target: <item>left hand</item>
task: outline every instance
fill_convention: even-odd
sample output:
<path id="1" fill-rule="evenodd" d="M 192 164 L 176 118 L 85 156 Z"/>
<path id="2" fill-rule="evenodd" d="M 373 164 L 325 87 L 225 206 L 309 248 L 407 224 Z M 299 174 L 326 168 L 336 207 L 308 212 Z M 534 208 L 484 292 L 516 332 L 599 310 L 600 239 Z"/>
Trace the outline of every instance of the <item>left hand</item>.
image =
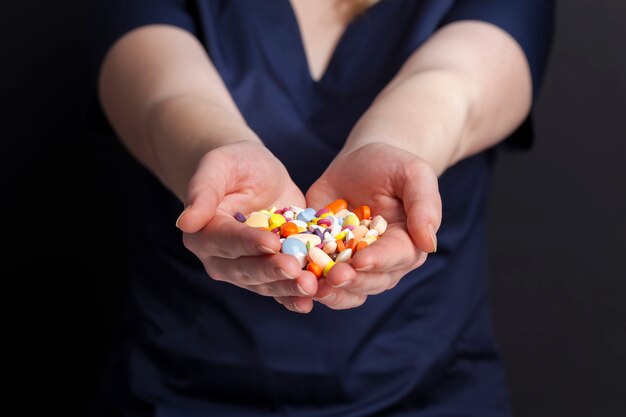
<path id="1" fill-rule="evenodd" d="M 428 253 L 436 251 L 436 232 L 441 225 L 442 210 L 436 174 L 426 161 L 409 152 L 385 143 L 370 143 L 350 152 L 339 154 L 317 181 L 311 186 L 306 195 L 308 207 L 320 208 L 339 198 L 346 199 L 350 210 L 362 205 L 370 206 L 372 215 L 380 214 L 388 221 L 388 228 L 381 238 L 368 247 L 357 252 L 349 263 L 339 263 L 334 266 L 324 281 L 320 280 L 318 291 L 314 299 L 334 309 L 347 309 L 362 305 L 368 296 L 381 293 L 394 287 L 404 275 L 422 265 L 426 259 Z"/>

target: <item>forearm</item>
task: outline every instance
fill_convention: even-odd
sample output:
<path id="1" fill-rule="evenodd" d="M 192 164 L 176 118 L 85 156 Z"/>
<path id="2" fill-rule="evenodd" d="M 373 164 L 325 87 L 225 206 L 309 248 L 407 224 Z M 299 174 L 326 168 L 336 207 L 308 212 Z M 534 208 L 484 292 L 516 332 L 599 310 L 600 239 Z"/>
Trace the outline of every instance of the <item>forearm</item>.
<path id="1" fill-rule="evenodd" d="M 409 59 L 397 76 L 377 98 L 352 131 L 342 152 L 347 152 L 372 142 L 385 142 L 409 151 L 426 160 L 438 175 L 460 160 L 496 144 L 512 132 L 523 120 L 528 113 L 531 99 L 531 84 L 529 71 L 523 53 L 514 40 L 497 28 L 479 22 L 462 22 L 443 29 L 435 35 Z"/>
<path id="2" fill-rule="evenodd" d="M 218 147 L 243 140 L 261 142 L 254 132 L 247 126 L 243 120 L 215 103 L 202 98 L 184 96 L 168 99 L 154 106 L 146 115 L 142 134 L 134 138 L 122 139 L 133 154 L 145 164 L 181 201 L 185 201 L 188 184 L 195 171 L 199 161 L 206 153 Z"/>
<path id="3" fill-rule="evenodd" d="M 229 94 L 216 70 L 200 44 L 189 33 L 168 26 L 151 26 L 129 33 L 114 45 L 103 63 L 100 79 L 100 98 L 107 116 L 118 136 L 131 153 L 160 179 L 181 201 L 185 201 L 188 183 L 203 155 L 219 146 L 243 140 L 261 141 L 248 127 Z"/>

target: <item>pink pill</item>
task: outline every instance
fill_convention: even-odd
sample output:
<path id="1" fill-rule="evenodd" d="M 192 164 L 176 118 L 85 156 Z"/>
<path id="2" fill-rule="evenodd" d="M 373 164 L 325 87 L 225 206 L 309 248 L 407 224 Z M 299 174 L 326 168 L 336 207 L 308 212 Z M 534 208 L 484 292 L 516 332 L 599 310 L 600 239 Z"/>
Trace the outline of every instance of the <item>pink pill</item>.
<path id="1" fill-rule="evenodd" d="M 315 213 L 316 218 L 317 217 L 319 217 L 323 214 L 328 213 L 330 210 L 327 208 L 323 208 L 319 210 Z"/>
<path id="2" fill-rule="evenodd" d="M 332 221 L 330 219 L 324 218 L 319 220 L 318 220 L 317 224 L 321 226 L 324 226 L 329 227 L 332 225 Z"/>

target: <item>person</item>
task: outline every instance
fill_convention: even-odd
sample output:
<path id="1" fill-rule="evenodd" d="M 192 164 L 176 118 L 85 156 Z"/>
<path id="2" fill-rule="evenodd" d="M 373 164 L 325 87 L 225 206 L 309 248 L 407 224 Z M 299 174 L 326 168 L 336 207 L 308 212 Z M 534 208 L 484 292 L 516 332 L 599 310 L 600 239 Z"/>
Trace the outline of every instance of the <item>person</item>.
<path id="1" fill-rule="evenodd" d="M 95 414 L 99 416 L 247 416 L 270 415 L 311 416 L 510 416 L 504 372 L 490 322 L 486 260 L 486 204 L 493 158 L 499 149 L 529 147 L 531 139 L 529 112 L 540 82 L 550 45 L 554 4 L 547 0 L 381 0 L 373 3 L 351 0 L 152 0 L 94 1 L 93 46 L 99 101 L 112 130 L 138 162 L 133 187 L 137 197 L 128 295 L 119 337 L 112 353 Z M 293 257 L 280 253 L 280 241 L 273 233 L 241 224 L 232 215 L 288 205 L 321 208 L 337 198 L 345 198 L 351 208 L 366 204 L 390 222 L 385 235 L 319 280 Z"/>

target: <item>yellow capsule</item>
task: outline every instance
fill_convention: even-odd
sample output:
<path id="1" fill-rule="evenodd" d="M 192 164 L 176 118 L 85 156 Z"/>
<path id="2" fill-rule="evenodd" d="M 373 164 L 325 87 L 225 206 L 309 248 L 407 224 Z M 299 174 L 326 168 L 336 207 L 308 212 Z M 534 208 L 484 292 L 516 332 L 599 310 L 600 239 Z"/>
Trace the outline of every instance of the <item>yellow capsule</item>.
<path id="1" fill-rule="evenodd" d="M 346 238 L 347 230 L 349 229 L 346 229 L 337 234 L 335 237 L 336 240 L 344 240 L 345 236 Z"/>
<path id="2" fill-rule="evenodd" d="M 330 216 L 334 214 L 331 212 L 327 212 L 322 214 L 319 217 L 319 219 L 325 218 Z"/>
<path id="3" fill-rule="evenodd" d="M 323 271 L 323 276 L 325 277 L 336 263 L 337 262 L 330 260 L 324 268 Z"/>
<path id="4" fill-rule="evenodd" d="M 274 214 L 277 209 L 278 208 L 274 206 L 269 210 L 269 214 L 272 215 Z"/>

